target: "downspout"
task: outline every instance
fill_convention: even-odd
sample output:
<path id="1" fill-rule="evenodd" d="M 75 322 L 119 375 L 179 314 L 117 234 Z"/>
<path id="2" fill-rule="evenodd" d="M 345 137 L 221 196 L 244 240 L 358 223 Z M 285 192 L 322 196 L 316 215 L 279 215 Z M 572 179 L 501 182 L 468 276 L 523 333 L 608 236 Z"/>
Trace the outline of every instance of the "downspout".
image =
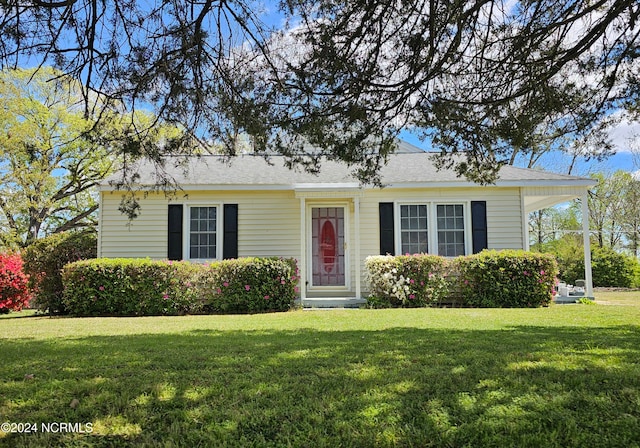
<path id="1" fill-rule="evenodd" d="M 590 241 L 589 219 L 588 198 L 588 191 L 586 188 L 582 196 L 582 220 L 583 232 L 584 254 L 585 276 L 585 285 L 586 289 L 585 294 L 587 298 L 594 298 L 593 289 Z"/>

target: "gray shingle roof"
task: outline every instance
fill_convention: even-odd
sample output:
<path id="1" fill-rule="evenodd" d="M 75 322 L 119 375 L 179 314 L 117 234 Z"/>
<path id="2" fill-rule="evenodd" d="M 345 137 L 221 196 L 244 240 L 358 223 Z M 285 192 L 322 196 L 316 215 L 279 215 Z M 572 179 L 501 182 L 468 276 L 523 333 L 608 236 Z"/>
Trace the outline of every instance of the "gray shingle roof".
<path id="1" fill-rule="evenodd" d="M 165 165 L 166 173 L 183 187 L 212 186 L 279 186 L 285 188 L 303 184 L 358 184 L 357 179 L 352 175 L 353 169 L 341 163 L 325 160 L 321 165 L 320 174 L 315 175 L 298 168 L 291 170 L 284 166 L 284 158 L 280 156 L 272 156 L 269 164 L 260 156 L 242 155 L 228 160 L 224 157 L 216 156 L 191 157 L 184 166 L 176 165 L 176 160 L 168 159 Z M 393 186 L 405 186 L 419 184 L 461 186 L 473 185 L 465 179 L 458 177 L 453 170 L 436 170 L 432 160 L 432 153 L 420 152 L 408 152 L 391 155 L 388 164 L 381 169 L 382 184 Z M 500 171 L 497 185 L 513 186 L 522 185 L 581 185 L 588 186 L 595 183 L 590 179 L 510 166 L 504 166 Z M 154 185 L 158 181 L 154 166 L 148 162 L 140 162 L 135 169 L 140 176 L 136 183 L 140 185 Z M 119 173 L 101 183 L 106 187 L 121 178 Z"/>

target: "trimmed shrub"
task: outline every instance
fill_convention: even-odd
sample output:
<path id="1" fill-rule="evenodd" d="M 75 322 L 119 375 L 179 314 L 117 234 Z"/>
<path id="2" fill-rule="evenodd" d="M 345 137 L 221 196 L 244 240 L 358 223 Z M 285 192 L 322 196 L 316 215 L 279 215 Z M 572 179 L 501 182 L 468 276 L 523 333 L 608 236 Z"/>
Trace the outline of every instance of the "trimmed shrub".
<path id="1" fill-rule="evenodd" d="M 370 295 L 367 300 L 368 306 L 374 308 L 397 307 L 423 307 L 439 303 L 447 298 L 449 290 L 446 278 L 447 260 L 440 256 L 422 254 L 418 255 L 394 256 L 371 256 L 366 258 L 365 263 L 370 290 Z"/>
<path id="2" fill-rule="evenodd" d="M 481 307 L 532 307 L 547 306 L 553 297 L 558 269 L 556 260 L 552 255 L 513 250 L 497 251 L 482 251 L 478 254 L 455 259 L 454 264 L 457 274 L 460 293 L 464 306 Z"/>
<path id="3" fill-rule="evenodd" d="M 634 288 L 640 288 L 640 263 L 637 259 L 633 259 L 634 263 L 634 274 L 633 279 L 631 283 L 631 287 Z"/>
<path id="4" fill-rule="evenodd" d="M 265 258 L 241 258 L 217 262 L 209 266 L 200 279 L 199 287 L 203 293 L 206 311 L 217 313 L 254 313 L 286 311 L 291 309 L 297 294 L 298 269 L 295 259 Z"/>
<path id="5" fill-rule="evenodd" d="M 225 313 L 253 313 L 290 310 L 297 294 L 298 273 L 295 260 L 268 258 L 242 258 L 235 260 L 226 260 L 207 265 L 186 262 L 154 261 L 147 259 L 103 259 L 79 261 L 65 266 L 62 275 L 64 286 L 63 304 L 70 314 L 81 316 L 98 315 L 122 316 L 191 314 L 204 312 Z"/>
<path id="6" fill-rule="evenodd" d="M 63 301 L 66 310 L 73 315 L 84 316 L 107 315 L 114 316 L 173 315 L 199 312 L 202 304 L 198 299 L 198 291 L 194 284 L 194 280 L 202 266 L 186 262 L 154 261 L 147 259 L 95 259 L 76 262 L 63 267 L 62 277 L 65 287 Z"/>
<path id="7" fill-rule="evenodd" d="M 28 306 L 31 296 L 28 287 L 28 275 L 25 274 L 23 268 L 23 262 L 19 253 L 0 253 L 0 314 L 5 314 L 11 311 L 19 311 Z"/>
<path id="8" fill-rule="evenodd" d="M 26 248 L 23 255 L 25 271 L 30 275 L 29 285 L 34 295 L 34 305 L 41 310 L 47 311 L 51 314 L 64 314 L 68 312 L 63 303 L 63 293 L 64 289 L 61 274 L 61 270 L 66 264 L 80 260 L 96 258 L 97 252 L 97 240 L 95 232 L 67 232 L 52 235 L 36 241 Z"/>
<path id="9" fill-rule="evenodd" d="M 634 277 L 634 259 L 624 254 L 619 253 L 609 248 L 603 248 L 597 247 L 592 250 L 592 268 L 593 282 L 594 286 L 603 287 L 631 287 Z M 584 260 L 581 263 L 584 273 Z"/>

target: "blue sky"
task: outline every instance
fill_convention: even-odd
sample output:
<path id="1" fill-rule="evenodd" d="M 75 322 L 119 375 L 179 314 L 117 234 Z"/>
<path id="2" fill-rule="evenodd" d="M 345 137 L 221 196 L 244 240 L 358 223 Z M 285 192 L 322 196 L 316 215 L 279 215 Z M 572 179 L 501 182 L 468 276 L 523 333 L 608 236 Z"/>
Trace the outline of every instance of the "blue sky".
<path id="1" fill-rule="evenodd" d="M 640 146 L 640 123 L 637 122 L 622 131 L 617 128 L 611 131 L 611 139 L 617 150 L 616 154 L 601 162 L 593 160 L 588 162 L 580 162 L 572 174 L 582 176 L 586 176 L 592 172 L 613 172 L 617 170 L 625 170 L 631 172 L 637 172 L 640 177 L 640 166 L 634 163 L 634 158 L 629 147 L 629 139 L 635 131 L 636 139 L 636 144 Z M 557 152 L 551 154 L 542 161 L 540 168 L 565 174 L 569 163 L 569 158 L 561 153 Z M 409 132 L 403 132 L 400 137 L 407 142 L 412 144 L 425 150 L 430 150 L 430 146 L 428 142 L 422 142 L 414 135 Z"/>

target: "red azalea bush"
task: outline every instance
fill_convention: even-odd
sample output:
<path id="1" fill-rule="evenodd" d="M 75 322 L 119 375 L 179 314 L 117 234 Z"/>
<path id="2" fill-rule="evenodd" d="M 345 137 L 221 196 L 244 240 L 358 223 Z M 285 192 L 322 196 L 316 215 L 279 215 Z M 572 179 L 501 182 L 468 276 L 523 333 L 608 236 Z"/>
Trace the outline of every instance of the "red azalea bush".
<path id="1" fill-rule="evenodd" d="M 23 270 L 23 262 L 19 253 L 0 253 L 0 313 L 5 314 L 11 311 L 20 311 L 24 307 L 28 306 L 28 303 L 31 297 L 28 286 L 28 277 Z"/>

